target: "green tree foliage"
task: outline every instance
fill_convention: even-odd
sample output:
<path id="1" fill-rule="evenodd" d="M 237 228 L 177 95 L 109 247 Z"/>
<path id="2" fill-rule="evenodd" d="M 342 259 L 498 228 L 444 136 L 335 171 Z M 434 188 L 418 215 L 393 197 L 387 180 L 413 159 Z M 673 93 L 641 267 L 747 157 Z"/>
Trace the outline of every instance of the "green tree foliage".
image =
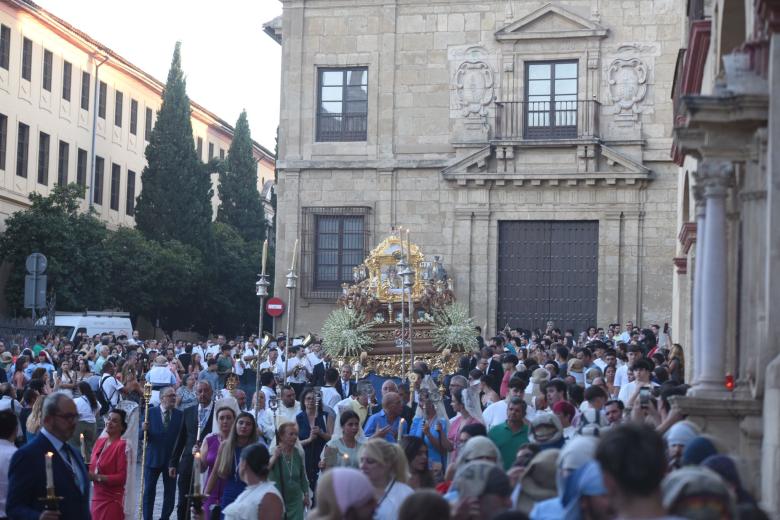
<path id="1" fill-rule="evenodd" d="M 242 111 L 237 121 L 233 138 L 224 167 L 220 173 L 219 193 L 220 203 L 217 216 L 217 220 L 233 226 L 244 239 L 249 242 L 262 242 L 265 237 L 265 224 L 263 211 L 260 195 L 257 189 L 257 162 L 253 155 L 253 147 L 246 112 Z"/>
<path id="2" fill-rule="evenodd" d="M 255 284 L 261 260 L 261 245 L 257 242 L 246 242 L 234 227 L 221 222 L 214 222 L 213 227 L 213 247 L 208 254 L 210 259 L 207 263 L 205 284 L 208 288 L 205 295 L 206 311 L 202 316 L 211 331 L 232 331 L 250 333 L 256 329 L 258 321 L 258 299 L 255 294 Z"/>
<path id="3" fill-rule="evenodd" d="M 142 191 L 138 198 L 135 215 L 137 227 L 146 237 L 162 242 L 177 240 L 204 250 L 209 246 L 212 189 L 208 170 L 197 158 L 193 137 L 190 103 L 186 93 L 186 82 L 181 68 L 180 43 L 177 41 L 163 96 L 162 104 L 146 150 L 147 165 L 142 172 Z"/>
<path id="4" fill-rule="evenodd" d="M 106 290 L 108 269 L 106 253 L 102 245 L 109 233 L 104 224 L 95 217 L 94 213 L 79 213 L 78 208 L 84 190 L 75 183 L 64 186 L 56 185 L 48 198 L 35 193 L 30 194 L 31 208 L 14 213 L 6 222 L 6 230 L 0 238 L 0 258 L 11 266 L 5 292 L 11 314 L 24 315 L 23 296 L 26 257 L 33 252 L 40 252 L 48 258 L 48 290 L 56 293 L 58 309 L 77 310 L 104 308 L 110 302 L 110 296 Z"/>

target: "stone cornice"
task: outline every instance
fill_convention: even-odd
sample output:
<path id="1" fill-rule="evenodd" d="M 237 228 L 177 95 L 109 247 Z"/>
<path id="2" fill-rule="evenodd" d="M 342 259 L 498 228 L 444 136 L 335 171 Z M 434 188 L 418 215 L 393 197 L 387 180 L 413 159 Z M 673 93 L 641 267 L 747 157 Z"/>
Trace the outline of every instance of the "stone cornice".
<path id="1" fill-rule="evenodd" d="M 683 247 L 683 253 L 688 254 L 692 245 L 696 242 L 697 236 L 697 224 L 694 222 L 686 222 L 682 224 L 680 231 L 678 235 L 678 239 Z"/>
<path id="2" fill-rule="evenodd" d="M 594 22 L 549 2 L 531 13 L 499 30 L 495 34 L 495 39 L 501 41 L 551 39 L 596 38 L 605 38 L 609 30 Z M 570 29 L 541 31 L 525 30 L 528 26 L 550 14 L 557 16 L 571 23 L 574 27 Z"/>
<path id="3" fill-rule="evenodd" d="M 465 186 L 471 183 L 482 187 L 490 182 L 500 186 L 508 185 L 537 187 L 535 186 L 579 186 L 616 185 L 627 185 L 641 187 L 652 178 L 649 173 L 621 173 L 603 172 L 585 173 L 573 172 L 537 173 L 487 173 L 483 172 L 471 173 L 441 173 L 445 180 L 457 182 L 458 186 Z"/>
<path id="4" fill-rule="evenodd" d="M 304 160 L 279 160 L 276 164 L 279 171 L 292 169 L 301 170 L 379 170 L 383 171 L 396 169 L 444 169 L 447 165 L 448 159 L 429 159 L 425 160 L 403 159 L 362 160 L 342 159 L 330 159 Z"/>

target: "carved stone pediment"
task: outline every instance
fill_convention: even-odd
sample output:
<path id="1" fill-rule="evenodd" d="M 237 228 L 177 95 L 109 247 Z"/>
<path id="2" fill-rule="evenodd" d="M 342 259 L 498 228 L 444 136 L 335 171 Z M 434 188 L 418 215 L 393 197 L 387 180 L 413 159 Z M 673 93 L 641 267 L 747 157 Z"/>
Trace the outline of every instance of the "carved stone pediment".
<path id="1" fill-rule="evenodd" d="M 563 8 L 559 6 L 548 3 L 518 20 L 506 26 L 495 33 L 496 40 L 529 40 L 544 39 L 603 38 L 607 36 L 607 29 L 595 22 Z"/>

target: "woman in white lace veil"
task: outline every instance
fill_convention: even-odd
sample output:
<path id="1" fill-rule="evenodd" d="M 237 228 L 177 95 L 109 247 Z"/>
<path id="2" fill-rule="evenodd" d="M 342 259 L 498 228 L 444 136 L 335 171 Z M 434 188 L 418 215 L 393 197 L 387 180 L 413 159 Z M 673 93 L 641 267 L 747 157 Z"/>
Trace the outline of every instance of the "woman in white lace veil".
<path id="1" fill-rule="evenodd" d="M 460 447 L 460 431 L 466 425 L 478 423 L 484 424 L 484 419 L 482 415 L 478 391 L 478 387 L 469 387 L 464 389 L 459 393 L 454 394 L 452 404 L 454 409 L 457 413 L 456 417 L 452 420 L 447 435 L 448 440 L 453 447 L 449 460 L 450 464 L 454 463 L 457 459 Z"/>

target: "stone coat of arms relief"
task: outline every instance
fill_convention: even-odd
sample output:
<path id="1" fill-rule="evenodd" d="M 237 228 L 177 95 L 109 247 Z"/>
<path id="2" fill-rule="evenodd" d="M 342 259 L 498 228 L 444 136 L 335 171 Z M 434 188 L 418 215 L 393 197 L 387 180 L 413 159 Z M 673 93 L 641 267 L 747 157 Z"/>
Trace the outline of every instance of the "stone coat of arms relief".
<path id="1" fill-rule="evenodd" d="M 644 100 L 647 93 L 648 67 L 640 58 L 618 58 L 611 63 L 607 72 L 610 100 L 614 105 L 615 120 L 630 122 L 636 121 L 641 110 L 639 105 Z"/>
<path id="2" fill-rule="evenodd" d="M 482 58 L 485 50 L 477 48 L 471 48 L 466 51 L 464 60 L 459 66 L 454 75 L 454 83 L 458 105 L 463 117 L 483 117 L 487 115 L 487 107 L 494 99 L 494 76 L 491 68 Z"/>

